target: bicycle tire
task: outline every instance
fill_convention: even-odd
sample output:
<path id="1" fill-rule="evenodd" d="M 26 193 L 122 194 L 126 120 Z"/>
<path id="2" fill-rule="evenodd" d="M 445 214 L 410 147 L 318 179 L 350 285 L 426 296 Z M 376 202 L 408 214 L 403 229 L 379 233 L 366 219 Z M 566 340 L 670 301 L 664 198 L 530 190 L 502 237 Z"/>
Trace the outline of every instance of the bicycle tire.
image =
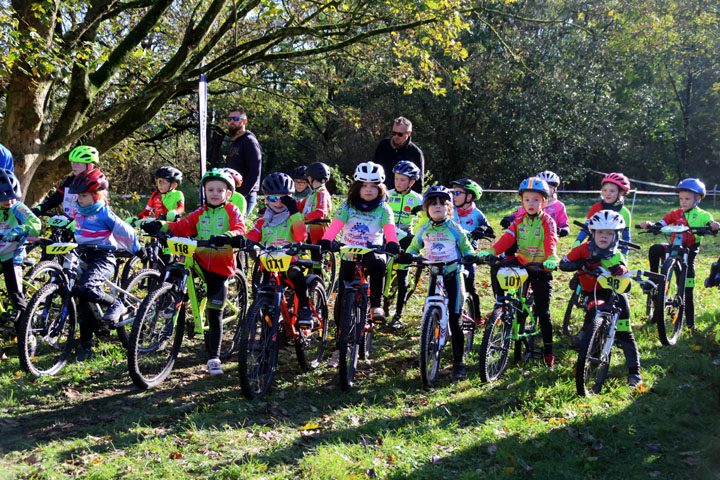
<path id="1" fill-rule="evenodd" d="M 121 285 L 127 284 L 135 273 L 140 270 L 146 269 L 148 263 L 143 261 L 138 257 L 134 256 L 129 258 L 123 263 L 121 271 L 120 279 Z"/>
<path id="2" fill-rule="evenodd" d="M 518 332 L 520 336 L 519 340 L 516 340 L 514 346 L 514 359 L 515 363 L 526 362 L 533 358 L 537 334 L 537 324 L 533 324 L 528 328 L 526 328 L 526 323 L 528 319 L 528 315 L 523 312 L 518 312 Z"/>
<path id="3" fill-rule="evenodd" d="M 23 370 L 36 377 L 55 375 L 65 365 L 73 350 L 75 334 L 77 327 L 77 317 L 74 299 L 58 284 L 51 283 L 42 287 L 31 299 L 20 321 L 20 331 L 18 341 L 18 348 L 20 363 Z"/>
<path id="4" fill-rule="evenodd" d="M 128 280 L 127 283 L 121 285 L 121 288 L 131 293 L 142 300 L 146 297 L 148 293 L 156 288 L 161 280 L 160 272 L 149 269 L 143 269 L 135 272 Z M 130 327 L 124 326 L 116 328 L 116 334 L 123 347 L 128 350 L 130 346 L 129 335 L 128 331 Z M 126 306 L 129 303 L 128 308 L 128 316 L 134 317 L 142 302 L 137 303 L 126 302 Z"/>
<path id="5" fill-rule="evenodd" d="M 312 329 L 298 329 L 298 333 L 295 339 L 295 347 L 299 365 L 304 369 L 309 370 L 315 369 L 321 364 L 324 354 L 328 331 L 328 321 L 329 311 L 326 292 L 323 283 L 320 279 L 315 279 L 308 286 L 308 296 L 311 306 L 314 310 L 313 315 L 315 316 L 314 325 Z"/>
<path id="6" fill-rule="evenodd" d="M 338 264 L 337 255 L 331 252 L 322 256 L 322 265 L 323 279 L 325 284 L 326 298 L 337 288 L 337 274 Z"/>
<path id="7" fill-rule="evenodd" d="M 237 310 L 237 315 L 233 309 L 226 305 L 223 310 L 221 319 L 222 325 L 221 347 L 219 359 L 223 361 L 228 360 L 237 350 L 239 342 L 241 325 L 245 320 L 247 309 L 249 293 L 248 289 L 247 280 L 244 273 L 237 268 L 235 275 L 228 280 L 228 289 L 227 302 L 233 304 Z M 204 332 L 204 339 L 206 350 L 210 354 L 210 332 L 207 328 Z"/>
<path id="8" fill-rule="evenodd" d="M 476 324 L 474 318 L 474 307 L 472 298 L 470 295 L 466 294 L 463 302 L 460 319 L 459 320 L 464 339 L 464 356 L 468 356 L 471 352 L 473 347 L 476 327 Z"/>
<path id="9" fill-rule="evenodd" d="M 279 309 L 272 297 L 267 295 L 259 295 L 250 307 L 245 321 L 242 325 L 241 334 L 238 349 L 238 365 L 241 389 L 246 398 L 251 400 L 263 396 L 270 388 L 277 367 L 279 344 L 280 327 L 279 323 L 280 317 Z"/>
<path id="10" fill-rule="evenodd" d="M 440 364 L 440 356 L 441 352 L 439 343 L 441 338 L 440 323 L 442 316 L 441 310 L 437 307 L 431 306 L 427 311 L 423 317 L 422 322 L 420 342 L 420 370 L 422 383 L 425 388 L 432 388 L 437 378 Z"/>
<path id="11" fill-rule="evenodd" d="M 128 356 L 128 367 L 130 376 L 134 384 L 139 388 L 143 390 L 154 387 L 162 383 L 171 372 L 178 355 L 182 343 L 185 323 L 185 316 L 184 299 L 174 284 L 165 282 L 146 296 L 138 309 L 132 328 L 129 341 Z"/>
<path id="12" fill-rule="evenodd" d="M 369 328 L 364 328 L 361 336 L 360 341 L 359 360 L 369 360 L 371 357 L 372 347 L 374 336 L 374 332 L 372 323 Z M 368 316 L 365 317 L 368 318 Z"/>
<path id="13" fill-rule="evenodd" d="M 665 277 L 665 282 L 662 289 L 658 288 L 655 307 L 655 319 L 660 340 L 663 345 L 674 345 L 680 335 L 684 321 L 685 270 L 678 259 L 674 258 L 669 258 L 664 262 L 661 272 Z"/>
<path id="14" fill-rule="evenodd" d="M 25 276 L 25 281 L 28 285 L 27 291 L 25 293 L 28 297 L 34 294 L 44 285 L 51 281 L 53 275 L 61 274 L 64 275 L 63 272 L 62 265 L 54 260 L 45 260 L 34 265 Z"/>
<path id="15" fill-rule="evenodd" d="M 599 394 L 606 379 L 610 363 L 610 354 L 605 362 L 601 357 L 602 351 L 609 335 L 604 315 L 600 314 L 596 316 L 586 332 L 582 347 L 580 349 L 575 369 L 576 385 L 576 389 L 579 396 L 588 396 L 594 394 Z"/>
<path id="16" fill-rule="evenodd" d="M 358 360 L 364 328 L 362 310 L 358 294 L 350 289 L 347 289 L 343 295 L 344 297 L 341 303 L 344 307 L 342 314 L 341 326 L 338 335 L 339 363 L 339 374 L 340 386 L 343 391 L 348 391 L 354 386 Z"/>
<path id="17" fill-rule="evenodd" d="M 480 349 L 480 377 L 483 382 L 494 382 L 506 370 L 509 355 L 511 338 L 511 330 L 513 318 L 513 312 L 508 305 L 501 305 L 495 307 L 485 328 Z"/>
<path id="18" fill-rule="evenodd" d="M 571 337 L 578 334 L 582 327 L 585 315 L 585 304 L 582 292 L 581 287 L 578 285 L 573 292 L 569 300 L 564 314 L 562 331 L 564 335 L 568 337 Z"/>

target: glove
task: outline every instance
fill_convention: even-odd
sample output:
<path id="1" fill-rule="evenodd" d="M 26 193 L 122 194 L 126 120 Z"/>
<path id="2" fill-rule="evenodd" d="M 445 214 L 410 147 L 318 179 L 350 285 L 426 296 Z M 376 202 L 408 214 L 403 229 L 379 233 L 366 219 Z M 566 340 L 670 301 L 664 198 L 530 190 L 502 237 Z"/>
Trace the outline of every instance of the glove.
<path id="1" fill-rule="evenodd" d="M 393 255 L 397 255 L 399 252 L 399 244 L 395 242 L 388 242 L 385 247 L 385 252 Z"/>
<path id="2" fill-rule="evenodd" d="M 478 258 L 476 255 L 469 254 L 463 256 L 462 261 L 463 264 L 475 264 Z"/>
<path id="3" fill-rule="evenodd" d="M 625 265 L 619 264 L 615 265 L 609 266 L 609 270 L 612 276 L 620 276 L 625 274 L 629 271 L 628 270 Z"/>
<path id="4" fill-rule="evenodd" d="M 583 243 L 581 242 L 576 240 L 573 244 L 572 243 L 571 249 L 573 249 L 581 245 Z"/>
<path id="5" fill-rule="evenodd" d="M 492 255 L 494 254 L 490 251 L 479 251 L 481 252 L 477 252 L 476 256 L 479 258 L 487 257 L 488 256 Z"/>
<path id="6" fill-rule="evenodd" d="M 601 262 L 599 259 L 589 258 L 585 260 L 585 267 L 589 270 L 593 270 L 598 268 L 601 266 Z"/>
<path id="7" fill-rule="evenodd" d="M 174 222 L 176 221 L 178 216 L 180 216 L 174 211 L 168 211 L 166 215 L 166 220 L 169 222 Z"/>
<path id="8" fill-rule="evenodd" d="M 320 248 L 321 248 L 321 252 L 328 252 L 331 250 L 332 244 L 331 240 L 324 239 L 320 239 L 317 243 Z"/>
<path id="9" fill-rule="evenodd" d="M 472 239 L 476 240 L 480 240 L 486 236 L 487 228 L 489 227 L 482 225 L 484 226 L 479 226 L 472 231 L 470 235 L 471 235 Z"/>
<path id="10" fill-rule="evenodd" d="M 292 215 L 293 215 L 299 211 L 297 205 L 297 203 L 293 197 L 288 195 L 285 195 L 280 197 L 280 202 L 285 206 L 286 206 L 291 216 Z"/>
<path id="11" fill-rule="evenodd" d="M 246 244 L 246 240 L 245 237 L 238 235 L 239 236 L 229 237 L 228 243 L 232 248 L 236 248 L 240 249 L 244 248 Z"/>
<path id="12" fill-rule="evenodd" d="M 411 209 L 411 214 L 414 215 L 418 214 L 419 212 L 423 211 L 423 209 L 422 205 L 417 205 Z"/>
<path id="13" fill-rule="evenodd" d="M 409 264 L 413 262 L 413 255 L 409 253 L 405 252 L 401 253 L 397 256 L 397 261 L 399 264 L 403 264 L 405 265 Z"/>
<path id="14" fill-rule="evenodd" d="M 557 268 L 558 264 L 556 260 L 550 259 L 548 259 L 543 262 L 543 267 L 550 270 L 554 270 Z"/>
<path id="15" fill-rule="evenodd" d="M 153 221 L 147 222 L 142 224 L 140 228 L 145 232 L 151 236 L 156 235 L 162 230 L 163 224 L 161 221 Z"/>
<path id="16" fill-rule="evenodd" d="M 515 219 L 514 215 L 508 215 L 510 216 L 503 217 L 501 220 L 500 224 L 502 228 L 508 228 L 512 223 Z"/>
<path id="17" fill-rule="evenodd" d="M 145 261 L 148 257 L 148 253 L 145 248 L 140 248 L 133 254 L 142 261 Z"/>
<path id="18" fill-rule="evenodd" d="M 136 216 L 130 216 L 125 219 L 125 222 L 129 224 L 134 227 L 137 226 L 134 224 L 138 221 L 138 217 Z"/>
<path id="19" fill-rule="evenodd" d="M 38 204 L 38 206 L 31 208 L 31 212 L 36 216 L 40 216 L 41 214 L 41 208 Z"/>
<path id="20" fill-rule="evenodd" d="M 227 245 L 230 243 L 231 237 L 230 237 L 226 235 L 218 235 L 216 236 L 214 235 L 209 238 L 209 242 L 211 245 L 218 246 L 222 246 Z"/>
<path id="21" fill-rule="evenodd" d="M 558 230 L 558 236 L 561 238 L 568 236 L 570 232 L 569 227 L 563 227 Z"/>

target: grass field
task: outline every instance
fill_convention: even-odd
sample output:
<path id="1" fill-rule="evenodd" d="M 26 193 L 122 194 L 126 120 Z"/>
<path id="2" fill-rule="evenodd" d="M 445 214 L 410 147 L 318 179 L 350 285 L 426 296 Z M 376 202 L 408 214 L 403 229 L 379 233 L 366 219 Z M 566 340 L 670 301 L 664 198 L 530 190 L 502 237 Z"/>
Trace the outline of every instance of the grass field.
<path id="1" fill-rule="evenodd" d="M 240 392 L 235 361 L 227 363 L 224 377 L 208 378 L 202 340 L 186 340 L 178 363 L 167 382 L 157 389 L 140 393 L 129 380 L 125 355 L 115 340 L 100 343 L 101 356 L 87 364 L 71 364 L 55 378 L 33 380 L 21 373 L 9 330 L 3 330 L 0 369 L 0 478 L 78 478 L 101 479 L 195 478 L 226 479 L 244 478 L 393 479 L 479 478 L 598 479 L 605 478 L 720 479 L 720 346 L 711 339 L 718 323 L 718 289 L 696 288 L 697 335 L 685 332 L 675 347 L 663 347 L 643 313 L 644 299 L 635 285 L 630 295 L 635 332 L 641 354 L 644 386 L 631 392 L 626 385 L 626 370 L 621 352 L 616 350 L 608 390 L 593 398 L 576 397 L 573 370 L 576 354 L 558 330 L 569 294 L 569 274 L 557 273 L 552 305 L 557 365 L 552 371 L 536 362 L 511 366 L 495 385 L 483 385 L 478 378 L 476 358 L 471 358 L 468 380 L 451 383 L 449 367 L 442 371 L 438 388 L 423 391 L 417 367 L 420 315 L 425 286 L 413 297 L 407 310 L 410 326 L 397 335 L 382 330 L 376 338 L 374 358 L 362 364 L 356 389 L 346 394 L 339 390 L 336 371 L 326 366 L 310 373 L 299 370 L 290 347 L 284 352 L 274 388 L 261 401 L 247 402 Z M 699 286 L 720 253 L 716 238 L 708 237 L 696 266 Z M 636 204 L 633 222 L 662 217 L 674 204 Z M 633 235 L 643 250 L 630 256 L 631 268 L 647 268 L 646 248 L 657 239 L 647 235 Z M 485 266 L 478 275 L 483 313 L 493 305 Z M 509 205 L 497 203 L 484 208 L 493 226 L 510 210 Z M 583 218 L 589 204 L 585 201 L 569 207 L 570 218 Z M 560 254 L 568 251 L 572 238 L 561 240 Z M 720 210 L 709 208 L 718 219 Z"/>

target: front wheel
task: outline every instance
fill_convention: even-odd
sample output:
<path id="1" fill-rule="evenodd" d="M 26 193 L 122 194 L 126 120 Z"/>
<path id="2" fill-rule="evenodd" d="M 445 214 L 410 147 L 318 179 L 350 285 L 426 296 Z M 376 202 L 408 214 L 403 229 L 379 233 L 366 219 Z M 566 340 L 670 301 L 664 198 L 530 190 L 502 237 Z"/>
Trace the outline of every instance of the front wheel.
<path id="1" fill-rule="evenodd" d="M 441 331 L 441 325 L 442 313 L 440 309 L 436 307 L 430 307 L 424 316 L 422 322 L 420 344 L 420 369 L 423 386 L 427 388 L 433 387 L 439 370 L 441 349 L 440 348 L 440 339 L 448 333 Z"/>
<path id="2" fill-rule="evenodd" d="M 474 307 L 472 297 L 466 294 L 462 307 L 461 315 L 459 320 L 464 339 L 464 354 L 466 357 L 471 353 L 473 347 L 476 327 L 474 316 Z"/>
<path id="3" fill-rule="evenodd" d="M 259 295 L 249 309 L 246 320 L 242 325 L 238 349 L 238 364 L 241 388 L 246 398 L 251 399 L 263 396 L 271 386 L 277 366 L 278 357 L 280 328 L 279 321 L 279 311 L 272 297 L 265 295 Z"/>
<path id="4" fill-rule="evenodd" d="M 658 291 L 656 296 L 655 319 L 657 326 L 660 340 L 663 345 L 673 345 L 676 343 L 683 326 L 684 312 L 685 272 L 679 260 L 675 258 L 669 258 L 663 265 L 661 272 L 665 277 L 665 282 L 662 288 L 658 287 Z"/>
<path id="5" fill-rule="evenodd" d="M 313 326 L 309 329 L 298 329 L 297 335 L 295 339 L 295 345 L 298 362 L 303 369 L 314 369 L 321 364 L 325 348 L 325 343 L 327 339 L 329 311 L 326 292 L 322 280 L 316 279 L 308 287 L 308 296 L 313 316 Z"/>
<path id="6" fill-rule="evenodd" d="M 344 307 L 340 328 L 338 334 L 339 364 L 339 376 L 341 389 L 344 391 L 350 390 L 354 384 L 358 361 L 364 330 L 365 317 L 363 313 L 362 303 L 356 292 L 351 290 L 344 291 L 344 297 L 341 303 Z"/>
<path id="7" fill-rule="evenodd" d="M 578 285 L 573 291 L 566 308 L 563 321 L 563 334 L 569 337 L 573 337 L 579 333 L 584 321 L 585 313 L 585 303 L 582 292 L 581 287 Z"/>
<path id="8" fill-rule="evenodd" d="M 513 312 L 509 306 L 505 305 L 499 305 L 493 310 L 484 331 L 483 338 L 480 349 L 480 377 L 483 382 L 493 382 L 503 373 L 507 365 L 509 354 L 511 339 L 511 331 L 513 319 Z"/>
<path id="9" fill-rule="evenodd" d="M 125 298 L 125 303 L 128 307 L 127 318 L 134 318 L 136 313 L 147 294 L 158 286 L 161 280 L 160 276 L 160 272 L 149 269 L 136 270 L 135 272 L 121 287 L 130 293 L 134 298 Z M 129 341 L 128 328 L 121 326 L 116 329 L 117 336 L 125 349 L 129 349 Z"/>
<path id="10" fill-rule="evenodd" d="M 51 376 L 55 374 L 64 366 L 72 352 L 77 324 L 76 310 L 74 299 L 63 290 L 60 285 L 51 283 L 44 286 L 32 297 L 20 321 L 20 328 L 18 343 L 20 364 L 25 371 L 35 376 Z"/>
<path id="11" fill-rule="evenodd" d="M 588 329 L 585 335 L 585 340 L 580 350 L 575 370 L 576 378 L 576 387 L 578 395 L 583 396 L 588 396 L 594 394 L 599 394 L 606 379 L 610 363 L 610 351 L 605 355 L 603 351 L 609 334 L 606 322 L 606 317 L 602 315 L 597 315 Z"/>

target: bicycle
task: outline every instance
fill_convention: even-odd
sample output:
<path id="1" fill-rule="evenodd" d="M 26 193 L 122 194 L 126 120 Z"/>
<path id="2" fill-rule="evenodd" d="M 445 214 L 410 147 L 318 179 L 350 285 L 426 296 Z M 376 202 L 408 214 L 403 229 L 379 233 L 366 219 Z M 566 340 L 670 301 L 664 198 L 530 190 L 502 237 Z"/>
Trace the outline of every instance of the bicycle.
<path id="1" fill-rule="evenodd" d="M 320 252 L 320 246 L 297 243 L 280 246 L 266 246 L 255 242 L 247 241 L 252 247 L 260 249 L 259 260 L 269 277 L 258 286 L 258 292 L 248 312 L 246 320 L 242 325 L 238 349 L 240 381 L 242 392 L 249 400 L 263 396 L 271 386 L 277 367 L 280 344 L 282 340 L 293 341 L 298 362 L 303 369 L 315 369 L 322 361 L 328 330 L 328 305 L 326 291 L 323 282 L 319 276 L 311 273 L 306 276 L 309 304 L 314 318 L 313 327 L 305 329 L 296 326 L 299 303 L 292 283 L 284 274 L 293 265 L 311 270 L 313 263 L 310 259 L 299 259 L 293 263 L 293 256 L 305 254 L 308 250 Z"/>
<path id="2" fill-rule="evenodd" d="M 200 268 L 193 258 L 193 254 L 198 247 L 214 248 L 207 240 L 197 240 L 181 237 L 169 237 L 164 233 L 156 236 L 162 245 L 167 247 L 176 260 L 167 266 L 157 287 L 149 293 L 137 311 L 130 335 L 128 361 L 129 374 L 134 384 L 144 390 L 161 384 L 170 373 L 177 358 L 184 336 L 188 302 L 193 320 L 188 326 L 188 337 L 193 339 L 196 334 L 204 336 L 205 345 L 209 352 L 209 328 L 204 315 L 207 299 L 203 293 L 204 278 Z M 221 341 L 220 360 L 227 360 L 237 350 L 240 328 L 246 315 L 248 294 L 247 280 L 239 268 L 228 281 L 228 294 L 222 314 L 223 335 Z"/>
<path id="3" fill-rule="evenodd" d="M 383 310 L 386 318 L 390 318 L 390 311 L 393 304 L 396 304 L 397 300 L 398 283 L 397 278 L 399 269 L 405 267 L 397 263 L 395 258 L 389 258 L 387 266 L 387 272 L 385 282 L 385 287 L 383 293 Z M 405 296 L 406 300 L 411 298 L 421 281 L 422 277 L 422 268 L 418 267 L 409 283 L 407 291 Z"/>
<path id="4" fill-rule="evenodd" d="M 421 379 L 424 387 L 429 388 L 434 386 L 440 366 L 440 358 L 447 342 L 449 317 L 448 308 L 448 300 L 442 273 L 446 267 L 461 264 L 460 259 L 446 262 L 429 262 L 422 257 L 415 257 L 413 261 L 418 269 L 422 266 L 428 267 L 430 277 L 428 291 L 424 303 L 421 326 L 420 349 L 420 363 Z M 464 355 L 468 355 L 472 349 L 474 340 L 475 322 L 472 298 L 464 289 L 464 282 L 461 281 L 459 294 L 463 297 L 460 323 L 464 336 Z M 461 269 L 460 275 L 465 275 L 465 271 Z"/>
<path id="5" fill-rule="evenodd" d="M 596 309 L 595 316 L 584 335 L 583 343 L 580 349 L 575 369 L 576 390 L 579 396 L 587 396 L 600 393 L 603 385 L 606 381 L 611 359 L 611 352 L 618 326 L 620 309 L 616 303 L 617 297 L 630 289 L 632 280 L 655 288 L 659 285 L 653 282 L 664 282 L 664 275 L 639 270 L 635 270 L 619 276 L 612 276 L 607 269 L 600 267 L 591 272 L 585 273 L 597 276 L 598 285 L 602 288 L 610 290 L 610 296 L 607 302 L 598 302 L 596 290 L 594 300 L 588 304 L 586 312 L 589 312 L 592 308 Z"/>
<path id="6" fill-rule="evenodd" d="M 63 256 L 62 270 L 53 270 L 50 274 L 50 281 L 41 288 L 29 299 L 27 307 L 20 320 L 20 332 L 18 336 L 18 344 L 20 363 L 23 370 L 35 376 L 52 376 L 60 371 L 72 353 L 77 323 L 76 305 L 72 293 L 77 280 L 82 274 L 87 265 L 81 258 L 81 253 L 93 251 L 115 251 L 115 247 L 102 245 L 79 245 L 75 243 L 45 243 L 45 253 Z M 132 321 L 135 311 L 142 300 L 143 295 L 159 278 L 159 273 L 151 270 L 142 270 L 132 277 L 126 285 L 120 286 L 106 278 L 103 285 L 110 288 L 113 294 L 122 295 L 128 307 L 128 311 L 121 322 L 114 327 L 123 345 L 127 346 L 127 333 L 124 328 Z M 100 322 L 103 316 L 103 311 L 99 304 L 90 302 L 89 307 L 96 321 Z M 118 256 L 125 254 L 118 252 Z"/>
<path id="7" fill-rule="evenodd" d="M 660 273 L 666 278 L 661 288 L 647 289 L 648 301 L 653 297 L 653 322 L 656 323 L 660 340 L 663 345 L 674 345 L 681 333 L 684 321 L 685 294 L 689 249 L 681 245 L 685 232 L 690 232 L 697 235 L 716 234 L 708 227 L 691 227 L 679 225 L 659 227 L 651 226 L 645 233 L 650 233 L 656 235 L 663 234 L 671 237 L 671 242 L 666 250 L 665 259 L 662 264 Z M 636 225 L 637 230 L 642 228 Z"/>
<path id="8" fill-rule="evenodd" d="M 504 294 L 497 296 L 495 304 L 485 328 L 480 348 L 480 377 L 483 382 L 493 382 L 503 373 L 506 368 L 510 350 L 510 341 L 514 342 L 514 359 L 516 363 L 543 358 L 542 351 L 535 345 L 537 336 L 540 332 L 537 321 L 531 309 L 533 302 L 533 295 L 529 292 L 528 269 L 539 270 L 543 264 L 539 262 L 532 262 L 522 265 L 515 259 L 504 259 L 491 255 L 477 259 L 477 263 L 484 264 L 499 268 L 496 274 L 498 283 Z"/>

